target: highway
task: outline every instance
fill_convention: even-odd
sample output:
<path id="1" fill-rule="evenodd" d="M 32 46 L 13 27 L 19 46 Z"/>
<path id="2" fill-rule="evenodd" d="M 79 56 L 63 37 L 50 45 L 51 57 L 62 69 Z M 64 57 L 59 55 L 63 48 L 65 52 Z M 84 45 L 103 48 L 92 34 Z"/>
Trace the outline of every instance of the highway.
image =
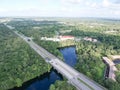
<path id="1" fill-rule="evenodd" d="M 64 76 L 68 79 L 68 82 L 75 86 L 78 90 L 106 90 L 106 89 L 97 83 L 81 73 L 76 70 L 72 67 L 68 65 L 58 58 L 52 54 L 50 53 L 46 50 L 40 46 L 36 44 L 36 43 L 32 41 L 33 40 L 23 35 L 16 32 L 15 32 L 18 36 L 22 38 L 25 42 L 29 44 L 31 48 L 35 50 L 43 59 L 45 59 L 46 62 L 50 63 L 53 67 L 55 69 Z"/>

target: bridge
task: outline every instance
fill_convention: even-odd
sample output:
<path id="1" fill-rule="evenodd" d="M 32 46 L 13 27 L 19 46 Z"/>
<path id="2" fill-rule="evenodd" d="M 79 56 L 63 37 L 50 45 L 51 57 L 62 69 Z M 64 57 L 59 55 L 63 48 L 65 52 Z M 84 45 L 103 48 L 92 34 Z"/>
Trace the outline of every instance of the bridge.
<path id="1" fill-rule="evenodd" d="M 29 44 L 29 46 L 33 49 L 44 59 L 45 59 L 46 62 L 50 63 L 53 67 L 55 69 L 60 73 L 67 78 L 69 83 L 70 83 L 74 86 L 79 90 L 106 90 L 106 89 L 97 83 L 81 73 L 76 70 L 72 67 L 68 65 L 58 58 L 52 54 L 50 53 L 46 50 L 40 46 L 36 44 L 36 43 L 32 41 L 33 40 L 23 35 L 16 32 L 15 32 L 18 36 L 22 38 L 25 42 Z"/>
<path id="2" fill-rule="evenodd" d="M 116 81 L 115 76 L 115 71 L 117 71 L 117 69 L 115 65 L 115 63 L 112 63 L 114 62 L 107 57 L 103 57 L 103 59 L 105 62 L 109 67 L 108 79 L 109 78 L 110 78 L 115 81 Z"/>

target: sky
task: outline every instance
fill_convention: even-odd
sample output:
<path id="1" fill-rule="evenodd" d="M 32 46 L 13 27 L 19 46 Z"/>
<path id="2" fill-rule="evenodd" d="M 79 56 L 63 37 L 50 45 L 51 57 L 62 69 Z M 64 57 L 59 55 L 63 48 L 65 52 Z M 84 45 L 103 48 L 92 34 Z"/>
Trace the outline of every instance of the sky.
<path id="1" fill-rule="evenodd" d="M 114 18 L 119 18 L 120 20 L 120 0 L 0 0 L 0 15 L 1 17 L 6 16 L 29 16 L 46 17 L 97 17 Z"/>

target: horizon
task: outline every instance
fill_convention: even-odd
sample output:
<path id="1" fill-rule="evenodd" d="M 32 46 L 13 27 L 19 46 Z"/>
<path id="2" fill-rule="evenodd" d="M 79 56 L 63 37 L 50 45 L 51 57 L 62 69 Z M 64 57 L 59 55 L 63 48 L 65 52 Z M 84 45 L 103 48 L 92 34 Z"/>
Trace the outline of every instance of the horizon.
<path id="1" fill-rule="evenodd" d="M 50 16 L 52 17 L 46 16 L 0 16 L 0 18 L 22 18 L 20 19 L 25 18 L 64 18 L 68 19 L 66 18 L 70 19 L 68 18 L 74 19 L 78 19 L 76 18 L 83 19 L 106 19 L 110 20 L 111 19 L 116 20 L 120 20 L 120 18 L 108 17 L 69 17 L 65 16 L 67 17 L 64 17 L 60 16 L 62 17 L 54 16 Z"/>

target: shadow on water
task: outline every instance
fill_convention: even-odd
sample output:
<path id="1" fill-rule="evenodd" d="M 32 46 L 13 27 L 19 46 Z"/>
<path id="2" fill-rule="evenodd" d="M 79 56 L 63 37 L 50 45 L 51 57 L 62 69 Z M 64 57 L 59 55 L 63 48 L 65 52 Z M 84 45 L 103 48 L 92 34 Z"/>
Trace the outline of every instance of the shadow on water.
<path id="1" fill-rule="evenodd" d="M 11 90 L 48 90 L 51 84 L 55 83 L 56 80 L 63 80 L 63 79 L 62 75 L 52 68 L 50 72 L 48 73 L 46 73 L 42 75 L 39 77 L 37 77 L 28 81 L 24 83 L 23 84 L 21 87 L 16 87 L 12 89 L 8 89 Z"/>

